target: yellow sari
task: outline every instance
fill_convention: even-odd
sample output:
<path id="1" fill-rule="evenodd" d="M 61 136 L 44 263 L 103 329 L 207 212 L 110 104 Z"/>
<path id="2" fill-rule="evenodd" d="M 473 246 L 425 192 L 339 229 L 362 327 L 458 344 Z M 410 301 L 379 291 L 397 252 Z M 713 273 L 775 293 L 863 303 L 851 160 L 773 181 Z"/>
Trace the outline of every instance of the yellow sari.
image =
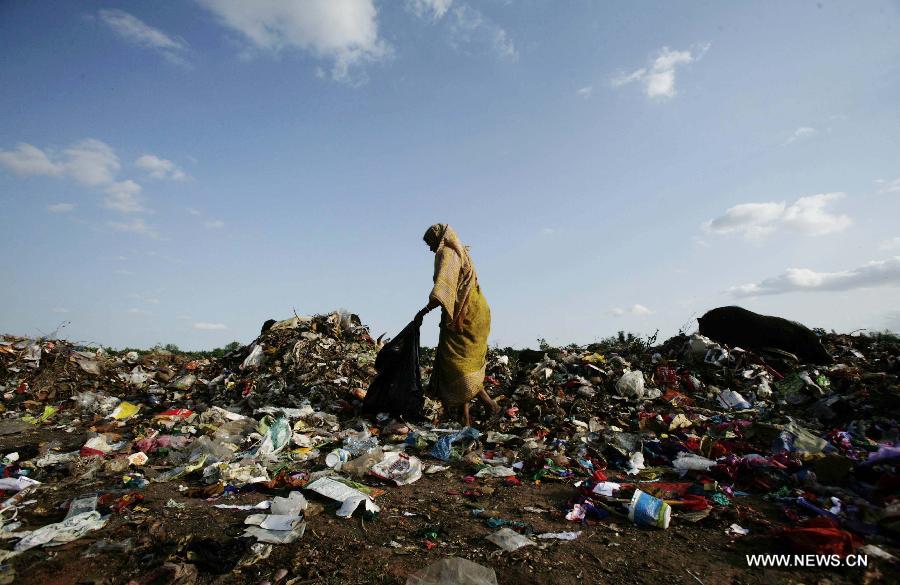
<path id="1" fill-rule="evenodd" d="M 445 224 L 437 224 L 429 229 L 424 238 L 435 252 L 434 286 L 429 299 L 438 302 L 442 308 L 439 342 L 436 352 L 434 367 L 428 389 L 429 394 L 440 399 L 446 409 L 456 409 L 475 397 L 483 387 L 486 363 L 487 341 L 490 330 L 490 309 L 477 281 L 477 276 L 467 250 L 459 241 L 453 229 Z"/>

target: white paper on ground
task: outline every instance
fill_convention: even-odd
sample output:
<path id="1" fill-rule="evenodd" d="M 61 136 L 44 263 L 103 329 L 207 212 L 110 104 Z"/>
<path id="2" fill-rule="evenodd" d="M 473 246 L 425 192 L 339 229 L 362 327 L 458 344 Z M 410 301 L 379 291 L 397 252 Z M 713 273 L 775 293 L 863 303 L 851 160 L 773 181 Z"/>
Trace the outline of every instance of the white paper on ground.
<path id="1" fill-rule="evenodd" d="M 251 514 L 244 519 L 244 524 L 249 525 L 255 525 L 257 526 L 261 524 L 263 520 L 267 517 L 267 514 Z"/>
<path id="2" fill-rule="evenodd" d="M 265 517 L 259 525 L 263 529 L 279 531 L 285 531 L 292 530 L 304 520 L 301 516 L 269 514 Z"/>
<path id="3" fill-rule="evenodd" d="M 300 491 L 293 491 L 288 494 L 288 497 L 275 497 L 272 501 L 270 513 L 274 515 L 286 515 L 299 516 L 302 511 L 306 510 L 308 505 L 307 501 Z"/>
<path id="4" fill-rule="evenodd" d="M 269 509 L 273 501 L 265 500 L 255 504 L 244 505 L 228 504 L 217 504 L 212 507 L 222 509 L 250 510 L 257 509 Z"/>
<path id="5" fill-rule="evenodd" d="M 243 536 L 256 538 L 259 543 L 280 544 L 289 544 L 302 537 L 305 531 L 306 526 L 306 522 L 301 522 L 293 530 L 268 530 L 258 526 L 250 526 L 244 530 Z"/>
<path id="6" fill-rule="evenodd" d="M 613 492 L 618 490 L 621 488 L 621 484 L 614 482 L 603 481 L 595 485 L 592 491 L 596 494 L 609 497 L 613 497 Z"/>
<path id="7" fill-rule="evenodd" d="M 365 505 L 365 510 L 369 512 L 376 513 L 380 511 L 380 507 L 368 496 L 359 491 L 333 479 L 327 477 L 323 477 L 307 485 L 306 488 L 325 497 L 343 503 L 337 512 L 338 517 L 350 517 L 362 501 Z"/>

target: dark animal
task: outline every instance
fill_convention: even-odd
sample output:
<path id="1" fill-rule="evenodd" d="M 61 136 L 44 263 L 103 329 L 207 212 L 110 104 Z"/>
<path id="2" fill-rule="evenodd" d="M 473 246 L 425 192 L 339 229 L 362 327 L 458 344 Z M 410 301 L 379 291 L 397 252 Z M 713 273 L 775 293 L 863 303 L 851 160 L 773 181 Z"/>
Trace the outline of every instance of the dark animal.
<path id="1" fill-rule="evenodd" d="M 820 364 L 833 363 L 832 359 L 815 333 L 801 324 L 783 318 L 758 314 L 740 307 L 730 306 L 713 309 L 699 318 L 699 333 L 721 343 L 746 349 L 755 350 L 774 348 L 789 352 L 806 362 Z"/>

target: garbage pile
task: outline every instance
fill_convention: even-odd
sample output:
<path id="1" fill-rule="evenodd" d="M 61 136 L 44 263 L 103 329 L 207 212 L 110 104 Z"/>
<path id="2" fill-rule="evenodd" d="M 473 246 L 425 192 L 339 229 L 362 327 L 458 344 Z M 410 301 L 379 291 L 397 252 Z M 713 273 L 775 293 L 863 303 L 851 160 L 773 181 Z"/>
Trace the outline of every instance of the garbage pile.
<path id="1" fill-rule="evenodd" d="M 337 313 L 267 322 L 256 341 L 217 360 L 161 351 L 124 353 L 78 347 L 64 341 L 5 337 L 0 342 L 0 451 L 3 472 L 0 481 L 0 583 L 41 582 L 40 562 L 71 555 L 122 560 L 121 571 L 136 583 L 202 581 L 212 575 L 267 575 L 272 582 L 298 582 L 328 574 L 336 560 L 309 551 L 326 547 L 335 530 L 353 531 L 357 546 L 368 546 L 379 522 L 423 522 L 417 530 L 383 537 L 384 553 L 427 558 L 402 571 L 396 582 L 449 583 L 463 575 L 473 582 L 497 583 L 493 570 L 524 559 L 533 565 L 552 547 L 590 546 L 585 535 L 601 528 L 651 534 L 694 527 L 715 531 L 724 542 L 764 537 L 769 552 L 837 555 L 866 554 L 892 575 L 900 542 L 899 339 L 889 336 L 820 334 L 819 339 L 834 363 L 816 366 L 778 348 L 741 349 L 699 335 L 680 335 L 658 346 L 623 337 L 592 345 L 534 350 L 489 350 L 485 386 L 503 408 L 500 417 L 473 407 L 474 427 L 439 419 L 439 405 L 426 399 L 422 420 L 399 420 L 387 413 L 364 414 L 363 405 L 381 345 L 354 314 Z M 464 503 L 467 522 L 479 539 L 454 539 L 447 529 L 459 515 L 426 503 L 436 492 Z M 303 569 L 276 567 L 286 550 L 305 545 Z M 528 500 L 547 486 L 559 486 L 552 507 L 530 505 Z M 200 536 L 200 524 L 228 516 L 216 536 Z M 519 515 L 497 513 L 499 503 L 518 501 Z M 429 352 L 422 352 L 422 375 L 430 373 Z M 338 529 L 352 518 L 362 524 Z M 424 513 L 402 510 L 425 505 Z"/>

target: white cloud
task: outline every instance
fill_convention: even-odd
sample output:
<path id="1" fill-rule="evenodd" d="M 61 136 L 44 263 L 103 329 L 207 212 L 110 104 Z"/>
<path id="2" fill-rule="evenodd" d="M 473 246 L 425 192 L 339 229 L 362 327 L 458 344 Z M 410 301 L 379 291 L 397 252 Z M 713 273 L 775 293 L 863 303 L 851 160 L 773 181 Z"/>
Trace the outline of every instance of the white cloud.
<path id="1" fill-rule="evenodd" d="M 151 297 L 148 297 L 142 294 L 138 293 L 132 293 L 128 295 L 128 298 L 138 300 L 146 303 L 153 304 L 159 304 L 159 299 Z"/>
<path id="2" fill-rule="evenodd" d="M 134 45 L 156 51 L 170 62 L 181 65 L 187 65 L 186 54 L 188 50 L 188 45 L 182 38 L 174 37 L 149 25 L 138 18 L 124 11 L 116 9 L 99 10 L 98 19 L 108 27 L 122 39 Z"/>
<path id="3" fill-rule="evenodd" d="M 116 176 L 121 167 L 119 159 L 112 147 L 100 140 L 88 138 L 65 149 L 60 153 L 49 150 L 42 150 L 29 144 L 21 143 L 12 151 L 0 151 L 0 164 L 19 174 L 44 175 L 66 175 L 81 184 L 101 190 L 106 194 L 104 205 L 108 208 L 124 213 L 136 213 L 146 211 L 140 201 L 141 186 L 133 180 L 116 181 Z M 157 158 L 154 162 L 173 165 L 165 170 L 170 178 L 178 178 L 184 174 L 169 161 Z M 49 211 L 57 213 L 71 211 L 75 205 L 65 203 L 48 206 Z M 157 171 L 163 172 L 157 163 Z"/>
<path id="4" fill-rule="evenodd" d="M 158 232 L 153 227 L 149 226 L 141 219 L 137 219 L 130 222 L 117 222 L 111 221 L 106 223 L 109 227 L 117 231 L 128 232 L 153 238 L 158 238 L 159 236 Z M 115 273 L 122 275 L 128 275 L 132 274 L 130 271 L 120 270 Z"/>
<path id="5" fill-rule="evenodd" d="M 460 5 L 452 10 L 453 20 L 451 26 L 451 31 L 454 41 L 457 46 L 470 43 L 484 45 L 501 59 L 512 61 L 518 60 L 518 51 L 506 31 L 483 15 L 480 11 L 467 5 Z"/>
<path id="6" fill-rule="evenodd" d="M 884 260 L 872 261 L 854 269 L 837 272 L 819 272 L 805 268 L 792 268 L 777 276 L 765 279 L 760 282 L 733 287 L 728 292 L 737 297 L 772 295 L 801 291 L 840 291 L 887 286 L 900 286 L 900 255 Z"/>
<path id="7" fill-rule="evenodd" d="M 720 234 L 740 233 L 749 238 L 755 238 L 764 236 L 772 232 L 775 228 L 774 224 L 783 216 L 785 208 L 785 202 L 775 203 L 749 203 L 736 205 L 728 209 L 724 215 L 708 221 L 704 226 L 707 231 Z"/>
<path id="8" fill-rule="evenodd" d="M 653 311 L 641 304 L 634 304 L 629 308 L 625 309 L 618 307 L 614 308 L 609 312 L 614 316 L 623 316 L 627 315 L 640 316 L 647 316 L 653 314 Z"/>
<path id="9" fill-rule="evenodd" d="M 24 143 L 19 143 L 14 150 L 0 150 L 0 164 L 17 174 L 26 175 L 58 175 L 63 173 L 65 169 L 63 165 L 52 161 L 44 151 L 30 144 Z"/>
<path id="10" fill-rule="evenodd" d="M 785 144 L 790 144 L 798 140 L 811 137 L 816 133 L 816 129 L 811 127 L 798 127 L 786 141 Z"/>
<path id="11" fill-rule="evenodd" d="M 137 315 L 148 315 L 152 314 L 150 312 L 143 309 L 137 308 L 130 308 L 127 312 L 128 314 Z"/>
<path id="12" fill-rule="evenodd" d="M 784 202 L 745 203 L 731 207 L 721 216 L 707 221 L 702 225 L 705 231 L 721 235 L 739 234 L 748 239 L 760 239 L 779 229 L 790 231 L 804 235 L 815 236 L 825 235 L 843 231 L 853 223 L 848 215 L 830 213 L 827 208 L 830 204 L 844 197 L 844 193 L 824 193 L 800 198 L 789 206 Z"/>
<path id="13" fill-rule="evenodd" d="M 647 68 L 641 68 L 629 74 L 619 76 L 611 79 L 611 85 L 614 87 L 620 87 L 636 81 L 639 81 L 644 78 L 647 73 Z"/>
<path id="14" fill-rule="evenodd" d="M 545 227 L 543 228 L 542 228 L 540 233 L 543 235 L 547 236 L 552 235 L 556 233 L 556 229 L 549 227 Z"/>
<path id="15" fill-rule="evenodd" d="M 336 80 L 354 82 L 350 73 L 351 68 L 382 60 L 390 55 L 390 47 L 378 35 L 377 10 L 373 0 L 256 0 L 249 2 L 242 0 L 199 0 L 201 4 L 213 13 L 223 25 L 241 34 L 255 48 L 276 53 L 285 49 L 296 48 L 332 62 L 331 77 Z"/>
<path id="16" fill-rule="evenodd" d="M 630 311 L 632 314 L 642 316 L 649 315 L 653 313 L 653 311 L 646 307 L 639 304 L 635 304 L 631 307 Z"/>
<path id="17" fill-rule="evenodd" d="M 593 90 L 593 86 L 586 86 L 577 90 L 577 95 L 585 99 L 590 99 L 592 95 Z"/>
<path id="18" fill-rule="evenodd" d="M 201 212 L 198 210 L 194 208 L 186 208 L 186 212 L 191 215 L 196 216 L 200 216 Z"/>
<path id="19" fill-rule="evenodd" d="M 208 229 L 220 229 L 225 227 L 225 222 L 218 219 L 206 220 L 203 225 Z"/>
<path id="20" fill-rule="evenodd" d="M 139 196 L 142 187 L 131 179 L 114 183 L 106 189 L 107 196 L 104 200 L 104 204 L 107 208 L 128 214 L 145 212 L 146 210 L 141 203 Z"/>
<path id="21" fill-rule="evenodd" d="M 900 193 L 900 177 L 892 181 L 879 181 L 882 183 L 882 187 L 879 189 L 879 193 L 885 194 L 886 193 Z"/>
<path id="22" fill-rule="evenodd" d="M 107 144 L 100 140 L 89 138 L 78 143 L 64 151 L 68 159 L 65 163 L 64 167 L 67 173 L 80 183 L 90 186 L 98 186 L 111 183 L 121 166 L 118 158 L 112 148 Z"/>
<path id="23" fill-rule="evenodd" d="M 177 181 L 185 180 L 188 176 L 175 163 L 170 160 L 160 158 L 151 154 L 144 154 L 135 161 L 135 165 L 139 168 L 147 172 L 150 177 L 156 179 L 165 179 Z"/>
<path id="24" fill-rule="evenodd" d="M 454 0 L 406 0 L 405 4 L 408 10 L 412 11 L 418 18 L 427 18 L 433 21 L 440 20 L 446 14 Z"/>
<path id="25" fill-rule="evenodd" d="M 59 314 L 64 314 L 69 312 L 68 308 L 58 306 L 51 309 L 51 312 Z"/>
<path id="26" fill-rule="evenodd" d="M 226 324 L 218 323 L 198 322 L 193 324 L 193 328 L 198 330 L 213 331 L 217 331 L 226 330 L 227 328 Z"/>
<path id="27" fill-rule="evenodd" d="M 613 79 L 611 83 L 613 87 L 620 87 L 635 82 L 641 82 L 644 86 L 644 93 L 651 98 L 670 98 L 676 96 L 676 67 L 689 64 L 700 59 L 711 46 L 707 43 L 693 50 L 677 51 L 664 47 L 660 50 L 650 67 L 638 69 L 629 74 L 622 75 Z"/>
<path id="28" fill-rule="evenodd" d="M 896 237 L 885 240 L 880 243 L 879 248 L 883 250 L 889 250 L 900 249 L 900 236 Z"/>
<path id="29" fill-rule="evenodd" d="M 805 235 L 815 236 L 825 235 L 842 231 L 848 228 L 853 223 L 849 216 L 833 214 L 826 209 L 831 203 L 844 197 L 844 193 L 825 193 L 800 198 L 792 205 L 786 209 L 782 222 L 789 229 Z"/>
<path id="30" fill-rule="evenodd" d="M 100 140 L 88 138 L 64 150 L 62 157 L 51 151 L 46 151 L 26 143 L 19 143 L 14 151 L 0 151 L 0 164 L 19 174 L 56 176 L 66 174 L 82 184 L 90 186 L 101 186 L 112 182 L 121 165 L 112 148 Z"/>

